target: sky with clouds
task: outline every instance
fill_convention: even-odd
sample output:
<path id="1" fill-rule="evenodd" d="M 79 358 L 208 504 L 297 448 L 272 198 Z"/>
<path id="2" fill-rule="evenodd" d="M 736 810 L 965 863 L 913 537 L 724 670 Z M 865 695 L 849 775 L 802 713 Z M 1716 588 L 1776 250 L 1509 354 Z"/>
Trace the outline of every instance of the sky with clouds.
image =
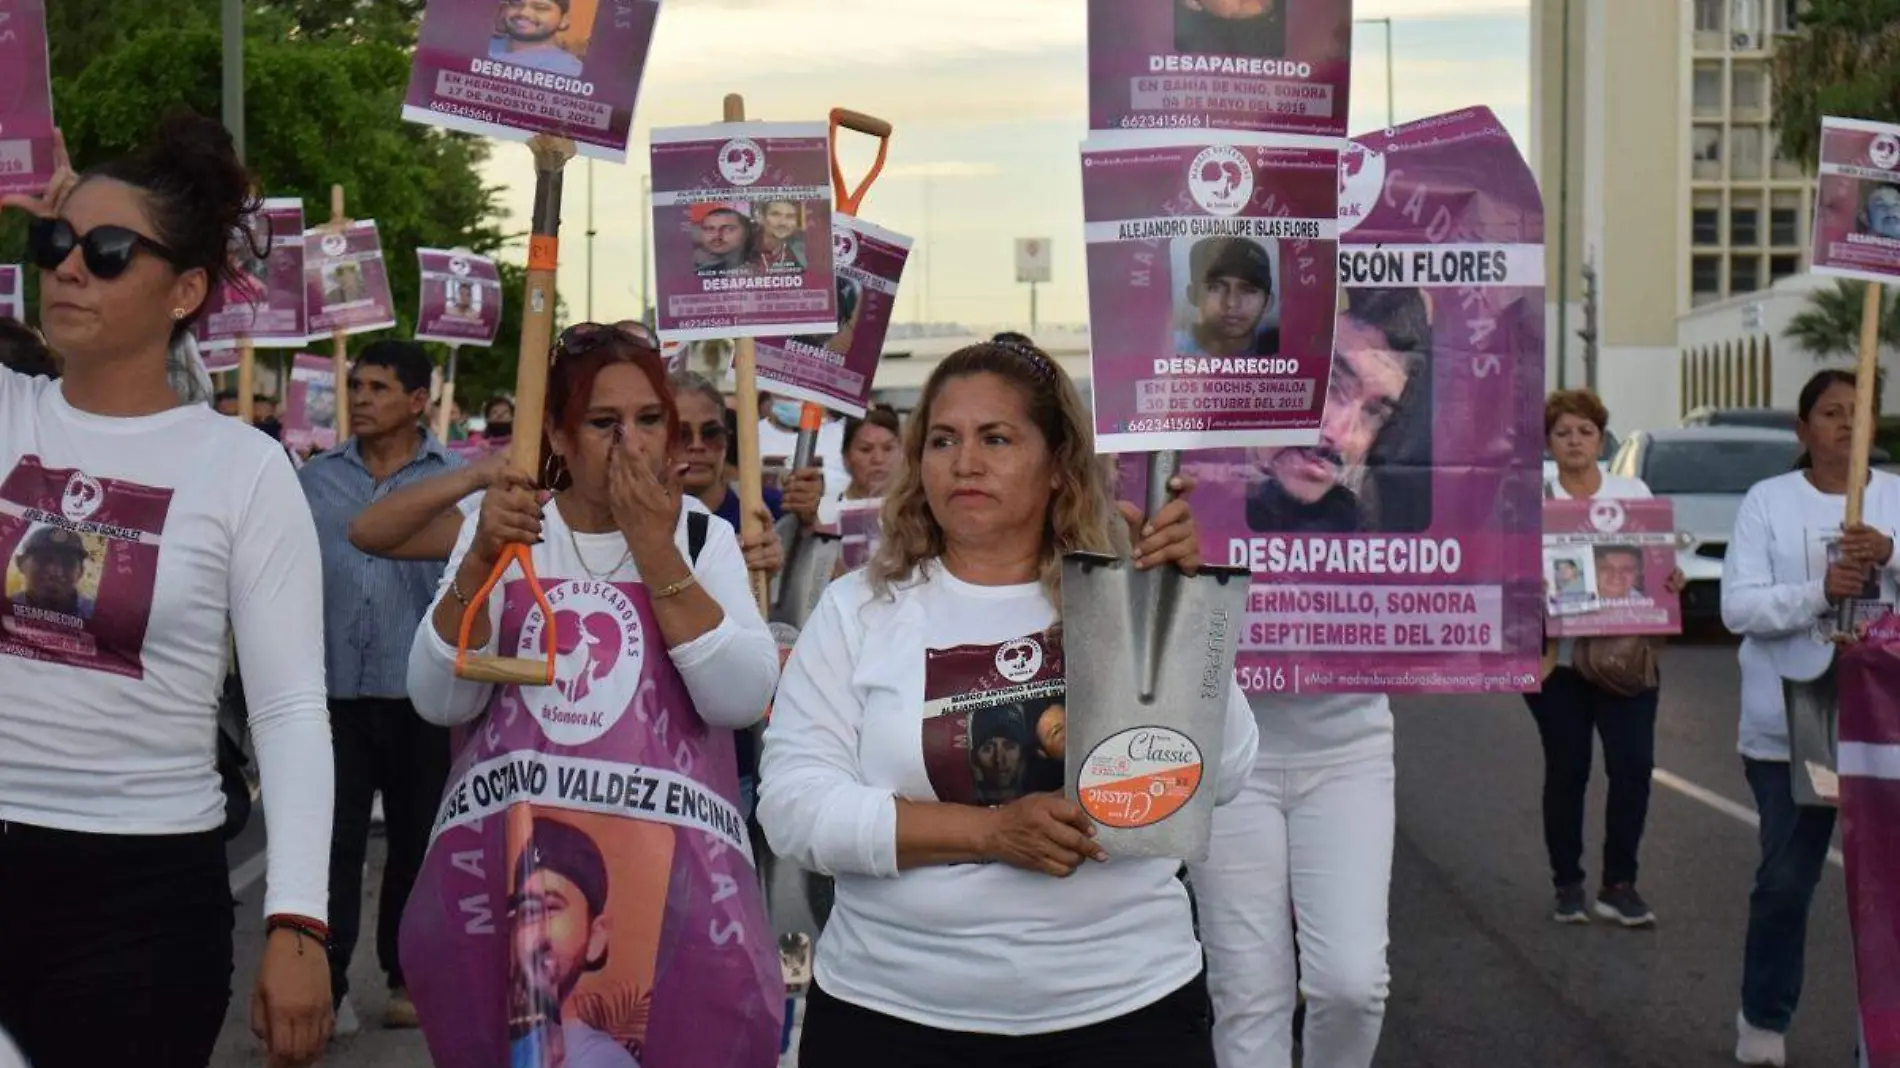
<path id="1" fill-rule="evenodd" d="M 1028 287 L 1014 282 L 1013 241 L 1020 236 L 1050 238 L 1054 249 L 1054 281 L 1039 292 L 1043 325 L 1085 321 L 1078 145 L 1087 133 L 1085 0 L 664 0 L 639 104 L 628 164 L 594 163 L 593 318 L 609 320 L 638 314 L 646 238 L 640 197 L 650 128 L 716 122 L 725 93 L 742 92 L 754 120 L 821 120 L 832 106 L 849 107 L 888 119 L 896 126 L 887 167 L 863 205 L 864 218 L 919 240 L 896 311 L 898 322 L 956 322 L 992 326 L 1028 322 Z M 1396 111 L 1400 123 L 1478 104 L 1491 107 L 1524 147 L 1529 143 L 1528 0 L 1358 0 L 1355 18 L 1392 18 Z M 586 229 L 590 167 L 578 161 L 567 170 L 560 287 L 572 320 L 587 316 Z M 1353 131 L 1371 130 L 1386 123 L 1385 26 L 1359 25 L 1354 37 Z M 501 143 L 488 170 L 513 215 L 511 226 L 524 228 L 533 189 L 526 147 Z M 848 178 L 869 165 L 872 141 L 863 141 L 843 157 Z"/>

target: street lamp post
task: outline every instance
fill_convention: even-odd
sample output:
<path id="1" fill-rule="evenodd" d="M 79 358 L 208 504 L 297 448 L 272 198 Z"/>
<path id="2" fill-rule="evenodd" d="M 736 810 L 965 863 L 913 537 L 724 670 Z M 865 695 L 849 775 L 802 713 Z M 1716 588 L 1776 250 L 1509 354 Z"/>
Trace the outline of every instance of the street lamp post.
<path id="1" fill-rule="evenodd" d="M 1393 21 L 1391 17 L 1357 19 L 1358 24 L 1381 24 L 1384 30 L 1386 87 L 1386 126 L 1391 127 L 1396 125 L 1394 79 L 1394 61 Z"/>
<path id="2" fill-rule="evenodd" d="M 242 0 L 222 0 L 222 120 L 233 139 L 236 152 L 241 160 L 245 157 L 243 13 Z"/>

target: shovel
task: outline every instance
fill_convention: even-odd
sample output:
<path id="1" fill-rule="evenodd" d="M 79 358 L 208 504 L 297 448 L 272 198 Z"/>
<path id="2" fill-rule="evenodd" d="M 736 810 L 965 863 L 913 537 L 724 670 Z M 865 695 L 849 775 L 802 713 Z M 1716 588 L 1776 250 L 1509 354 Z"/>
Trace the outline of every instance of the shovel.
<path id="1" fill-rule="evenodd" d="M 1099 842 L 1110 856 L 1204 860 L 1207 855 L 1238 641 L 1251 573 L 1239 568 L 1205 567 L 1192 578 L 1171 567 L 1137 571 L 1129 559 L 1073 552 L 1063 560 L 1062 606 L 1067 694 L 1065 759 L 1067 791 L 1097 825 Z M 1156 514 L 1168 498 L 1167 485 L 1178 469 L 1178 453 L 1152 453 L 1148 462 L 1148 515 Z"/>

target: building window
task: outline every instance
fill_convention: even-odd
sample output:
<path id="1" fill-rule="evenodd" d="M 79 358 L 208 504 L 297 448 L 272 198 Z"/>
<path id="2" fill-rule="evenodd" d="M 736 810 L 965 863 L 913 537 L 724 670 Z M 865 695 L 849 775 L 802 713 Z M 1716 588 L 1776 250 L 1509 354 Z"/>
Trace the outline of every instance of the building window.
<path id="1" fill-rule="evenodd" d="M 1730 177 L 1741 180 L 1760 179 L 1763 175 L 1764 130 L 1760 126 L 1736 126 L 1731 129 L 1730 146 L 1731 154 Z"/>
<path id="2" fill-rule="evenodd" d="M 1738 294 L 1756 291 L 1760 288 L 1760 258 L 1752 255 L 1738 255 L 1731 258 L 1730 265 L 1730 294 Z"/>
<path id="3" fill-rule="evenodd" d="M 1691 276 L 1692 304 L 1698 306 L 1719 300 L 1721 295 L 1721 261 L 1719 257 L 1698 255 L 1693 258 Z"/>
<path id="4" fill-rule="evenodd" d="M 1721 33 L 1725 28 L 1725 0 L 1695 0 L 1695 30 L 1700 33 L 1704 32 Z"/>
<path id="5" fill-rule="evenodd" d="M 1722 130 L 1719 126 L 1694 126 L 1692 143 L 1693 177 L 1698 180 L 1719 180 L 1722 176 Z"/>
<path id="6" fill-rule="evenodd" d="M 1723 93 L 1721 63 L 1717 62 L 1697 62 L 1694 67 L 1693 82 L 1693 106 L 1695 115 L 1699 117 L 1720 117 L 1723 110 Z"/>
<path id="7" fill-rule="evenodd" d="M 1762 0 L 1732 0 L 1731 15 L 1731 46 L 1734 51 L 1756 51 L 1765 47 Z"/>
<path id="8" fill-rule="evenodd" d="M 1721 241 L 1721 194 L 1711 191 L 1695 192 L 1692 204 L 1692 241 L 1694 245 L 1707 246 L 1719 245 Z"/>
<path id="9" fill-rule="evenodd" d="M 1729 241 L 1731 245 L 1744 248 L 1757 247 L 1760 243 L 1760 203 L 1757 197 L 1736 194 L 1731 207 Z"/>
<path id="10" fill-rule="evenodd" d="M 1772 195 L 1770 214 L 1770 243 L 1777 247 L 1799 247 L 1801 243 L 1800 224 L 1802 194 L 1792 191 L 1778 191 Z"/>
<path id="11" fill-rule="evenodd" d="M 1770 129 L 1768 133 L 1769 146 L 1773 157 L 1772 175 L 1775 180 L 1804 180 L 1806 175 L 1800 162 L 1789 159 L 1783 155 L 1778 131 Z"/>
<path id="12" fill-rule="evenodd" d="M 1797 28 L 1800 4 L 1800 0 L 1771 0 L 1773 20 L 1773 31 L 1777 33 L 1791 33 Z"/>
<path id="13" fill-rule="evenodd" d="M 1770 281 L 1771 285 L 1783 279 L 1799 274 L 1801 269 L 1801 257 L 1797 255 L 1775 255 L 1769 259 Z"/>
<path id="14" fill-rule="evenodd" d="M 1766 67 L 1759 63 L 1737 62 L 1733 68 L 1731 105 L 1738 118 L 1761 118 L 1767 107 L 1766 78 Z"/>

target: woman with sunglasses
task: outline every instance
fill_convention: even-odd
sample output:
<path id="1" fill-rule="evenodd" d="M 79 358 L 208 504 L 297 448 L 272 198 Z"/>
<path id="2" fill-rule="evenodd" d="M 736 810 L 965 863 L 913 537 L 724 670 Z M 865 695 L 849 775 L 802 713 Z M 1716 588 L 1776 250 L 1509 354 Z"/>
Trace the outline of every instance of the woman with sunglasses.
<path id="1" fill-rule="evenodd" d="M 167 367 L 214 286 L 237 271 L 228 251 L 256 205 L 250 180 L 220 124 L 190 115 L 167 119 L 141 151 L 79 177 L 64 162 L 46 194 L 4 202 L 30 214 L 28 252 L 41 273 L 42 324 L 65 372 L 57 383 L 0 370 L 0 552 L 27 580 L 13 601 L 0 600 L 0 1022 L 39 1068 L 128 1064 L 200 1068 L 208 1062 L 230 999 L 234 912 L 221 832 L 226 810 L 216 760 L 218 694 L 226 672 L 226 619 L 234 632 L 270 823 L 265 909 L 269 931 L 249 1016 L 276 1065 L 312 1063 L 333 1026 L 324 949 L 332 782 L 322 659 L 321 573 L 314 524 L 287 457 L 276 443 L 202 404 L 181 404 Z"/>
<path id="2" fill-rule="evenodd" d="M 760 720 L 776 685 L 779 652 L 752 596 L 738 538 L 682 489 L 672 452 L 680 421 L 659 351 L 622 331 L 590 324 L 564 332 L 549 369 L 543 484 L 551 497 L 514 469 L 495 478 L 458 539 L 435 606 L 416 631 L 408 674 L 409 694 L 421 716 L 442 726 L 482 723 L 458 756 L 452 785 L 480 762 L 544 752 L 603 765 L 641 765 L 654 774 L 692 780 L 711 808 L 741 825 L 733 735 Z M 450 929 L 423 921 L 467 892 L 430 879 L 452 877 L 466 862 L 447 863 L 438 851 L 471 848 L 439 836 L 405 920 L 404 959 L 426 962 L 427 974 L 406 969 L 426 1028 L 429 1010 L 459 982 L 451 967 L 470 946 Z M 555 685 L 543 687 L 498 686 L 459 678 L 456 669 L 465 616 L 472 620 L 465 647 L 473 652 L 539 659 L 554 642 Z M 499 583 L 484 599 L 480 593 L 507 544 L 530 545 L 533 569 L 557 614 L 546 629 L 522 582 Z M 682 832 L 665 861 L 643 846 L 619 855 L 670 864 L 691 879 L 702 837 Z M 705 956 L 703 925 L 679 934 L 679 957 Z M 490 854 L 481 869 L 494 872 L 498 892 L 513 859 Z M 478 1063 L 442 1055 L 459 1040 L 429 1036 L 439 1063 Z M 476 1020 L 474 1044 L 502 1041 Z M 676 965 L 685 969 L 729 967 L 707 958 Z M 605 879 L 632 882 L 634 873 L 609 866 Z M 757 906 L 756 893 L 727 908 Z M 563 1027 L 581 1026 L 571 1011 Z M 636 805 L 619 813 L 639 819 Z"/>

